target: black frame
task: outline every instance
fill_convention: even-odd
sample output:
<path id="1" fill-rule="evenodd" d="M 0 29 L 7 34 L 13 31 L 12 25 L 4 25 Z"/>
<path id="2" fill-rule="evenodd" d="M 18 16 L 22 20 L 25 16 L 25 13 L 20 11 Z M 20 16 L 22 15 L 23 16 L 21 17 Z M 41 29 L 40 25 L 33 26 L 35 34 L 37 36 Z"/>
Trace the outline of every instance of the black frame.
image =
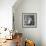
<path id="1" fill-rule="evenodd" d="M 37 13 L 22 13 L 22 27 L 25 28 L 36 28 L 37 26 Z M 32 18 L 33 22 L 35 24 L 30 25 L 29 23 L 28 25 L 24 23 L 25 21 L 25 17 L 27 19 L 28 18 Z M 32 16 L 33 16 L 34 17 L 32 17 Z M 24 24 L 25 24 L 25 25 L 24 26 Z"/>

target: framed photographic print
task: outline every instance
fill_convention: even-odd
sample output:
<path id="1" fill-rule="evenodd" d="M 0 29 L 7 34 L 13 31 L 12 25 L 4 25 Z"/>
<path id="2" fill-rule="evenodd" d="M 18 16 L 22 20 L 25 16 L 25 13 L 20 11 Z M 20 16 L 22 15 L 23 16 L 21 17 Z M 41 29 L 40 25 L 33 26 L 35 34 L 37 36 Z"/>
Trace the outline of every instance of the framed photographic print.
<path id="1" fill-rule="evenodd" d="M 22 27 L 27 27 L 28 29 L 28 27 L 32 28 L 36 28 L 37 26 L 37 13 L 22 13 Z"/>

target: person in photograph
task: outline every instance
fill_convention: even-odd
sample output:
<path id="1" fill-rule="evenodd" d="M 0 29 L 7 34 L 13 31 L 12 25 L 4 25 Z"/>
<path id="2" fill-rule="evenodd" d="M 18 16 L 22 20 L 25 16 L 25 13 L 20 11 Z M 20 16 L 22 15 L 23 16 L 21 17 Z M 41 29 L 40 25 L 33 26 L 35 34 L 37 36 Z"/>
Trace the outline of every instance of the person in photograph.
<path id="1" fill-rule="evenodd" d="M 34 25 L 34 17 L 32 16 L 28 16 L 27 19 L 26 25 Z"/>

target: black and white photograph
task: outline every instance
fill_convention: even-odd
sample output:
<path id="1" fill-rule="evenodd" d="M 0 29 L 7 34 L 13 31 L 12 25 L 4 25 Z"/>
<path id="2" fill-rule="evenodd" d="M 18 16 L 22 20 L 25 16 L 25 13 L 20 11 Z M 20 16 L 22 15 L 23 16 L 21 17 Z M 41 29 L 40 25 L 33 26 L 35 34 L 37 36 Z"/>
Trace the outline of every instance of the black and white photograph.
<path id="1" fill-rule="evenodd" d="M 22 25 L 24 27 L 31 27 L 32 28 L 37 27 L 37 19 L 36 21 L 37 17 L 37 13 L 23 13 L 22 16 L 22 22 L 23 20 Z"/>

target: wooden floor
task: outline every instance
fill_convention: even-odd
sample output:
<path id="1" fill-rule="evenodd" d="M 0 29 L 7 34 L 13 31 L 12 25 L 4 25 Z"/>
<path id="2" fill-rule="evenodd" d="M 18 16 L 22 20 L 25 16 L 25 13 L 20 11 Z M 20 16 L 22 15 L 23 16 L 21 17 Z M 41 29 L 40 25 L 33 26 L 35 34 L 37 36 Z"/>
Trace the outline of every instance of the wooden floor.
<path id="1" fill-rule="evenodd" d="M 2 43 L 0 46 L 16 46 L 15 43 L 15 39 L 11 40 L 6 40 L 6 42 Z"/>

